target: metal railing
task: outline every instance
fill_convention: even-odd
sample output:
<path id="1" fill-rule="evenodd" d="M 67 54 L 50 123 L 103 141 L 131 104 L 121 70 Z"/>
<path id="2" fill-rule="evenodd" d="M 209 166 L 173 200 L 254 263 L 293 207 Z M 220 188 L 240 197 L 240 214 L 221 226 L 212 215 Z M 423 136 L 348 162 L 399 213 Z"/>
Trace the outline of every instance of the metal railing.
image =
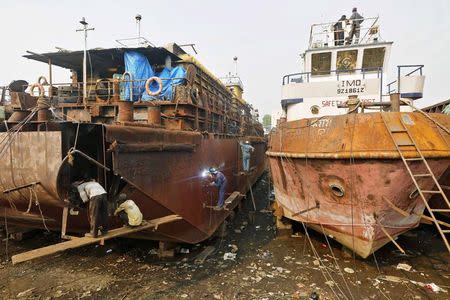
<path id="1" fill-rule="evenodd" d="M 397 79 L 387 84 L 388 94 L 389 95 L 396 92 L 400 93 L 400 77 L 403 76 L 409 76 L 416 73 L 418 71 L 421 77 L 423 75 L 423 71 L 424 65 L 400 65 L 398 66 L 397 67 Z M 402 71 L 404 71 L 405 70 L 410 70 L 407 74 L 403 75 L 402 76 Z M 396 89 L 391 87 L 395 84 L 397 84 L 397 85 Z"/>
<path id="2" fill-rule="evenodd" d="M 241 80 L 239 76 L 227 76 L 225 77 L 221 77 L 219 78 L 223 84 L 227 86 L 230 85 L 237 85 L 243 88 L 243 85 Z"/>
<path id="3" fill-rule="evenodd" d="M 379 17 L 370 17 L 368 18 L 350 20 L 349 19 L 343 20 L 338 20 L 334 22 L 315 24 L 311 25 L 309 43 L 309 49 L 325 47 L 332 47 L 355 44 L 362 44 L 370 42 L 370 40 L 377 41 L 380 37 L 379 31 L 380 31 L 378 23 Z M 359 40 L 357 37 L 353 43 L 353 33 L 357 30 L 359 30 Z M 343 28 L 336 29 L 338 23 Z M 344 37 L 342 38 L 335 38 L 338 36 Z M 363 24 L 363 26 L 359 25 L 357 24 Z"/>
<path id="4" fill-rule="evenodd" d="M 283 76 L 282 85 L 288 84 L 292 82 L 298 83 L 309 82 L 311 77 L 327 75 L 327 76 L 331 76 L 335 74 L 337 82 L 339 80 L 339 76 L 346 75 L 353 75 L 358 74 L 362 75 L 363 80 L 367 74 L 377 74 L 377 78 L 383 78 L 383 67 L 375 67 L 373 68 L 360 68 L 348 70 L 333 70 L 321 72 L 304 72 L 288 74 Z M 359 71 L 359 73 L 355 72 Z"/>
<path id="5" fill-rule="evenodd" d="M 175 87 L 179 84 L 174 84 L 174 80 L 185 80 L 185 78 L 160 78 L 160 79 L 164 86 L 168 80 L 171 86 L 171 94 L 167 99 L 160 99 L 159 95 L 155 96 L 148 95 L 147 99 L 143 99 L 143 96 L 147 93 L 145 89 L 145 85 L 148 79 L 133 79 L 127 76 L 122 76 L 122 79 L 114 78 L 103 78 L 87 82 L 88 100 L 91 101 L 96 100 L 97 97 L 105 101 L 109 101 L 113 96 L 117 95 L 120 100 L 146 101 L 157 100 L 174 100 Z M 57 97 L 62 99 L 67 99 L 67 102 L 72 102 L 81 103 L 83 100 L 83 82 L 69 83 L 54 83 L 50 84 L 46 82 L 41 84 L 45 88 L 44 93 L 44 97 Z M 128 88 L 128 95 L 124 97 Z M 27 89 L 32 85 L 24 86 Z M 141 91 L 138 93 L 135 91 Z"/>

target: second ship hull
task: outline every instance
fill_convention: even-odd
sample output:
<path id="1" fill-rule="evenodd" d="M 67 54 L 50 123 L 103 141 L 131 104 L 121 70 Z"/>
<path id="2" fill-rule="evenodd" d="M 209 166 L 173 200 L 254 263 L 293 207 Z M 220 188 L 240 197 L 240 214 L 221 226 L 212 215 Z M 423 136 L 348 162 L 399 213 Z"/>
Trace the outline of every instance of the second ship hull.
<path id="1" fill-rule="evenodd" d="M 317 123 L 313 120 L 301 120 L 282 124 L 271 137 L 268 155 L 275 189 L 276 200 L 285 217 L 297 221 L 303 222 L 308 226 L 335 239 L 345 246 L 353 250 L 360 256 L 365 258 L 397 236 L 418 225 L 425 208 L 425 204 L 418 193 L 391 139 L 379 113 L 372 114 L 348 115 L 322 118 L 323 123 Z M 450 164 L 449 137 L 442 134 L 436 126 L 430 126 L 423 116 L 418 114 L 407 114 L 415 125 L 409 129 L 426 158 L 436 178 L 440 178 Z M 432 190 L 434 185 L 432 178 L 421 178 L 420 187 L 424 190 Z M 425 173 L 423 162 L 418 161 L 410 165 L 413 174 Z M 397 120 L 401 114 L 387 114 L 391 121 Z M 418 155 L 411 149 L 406 155 L 412 157 Z M 441 116 L 441 122 L 448 125 L 449 119 Z"/>

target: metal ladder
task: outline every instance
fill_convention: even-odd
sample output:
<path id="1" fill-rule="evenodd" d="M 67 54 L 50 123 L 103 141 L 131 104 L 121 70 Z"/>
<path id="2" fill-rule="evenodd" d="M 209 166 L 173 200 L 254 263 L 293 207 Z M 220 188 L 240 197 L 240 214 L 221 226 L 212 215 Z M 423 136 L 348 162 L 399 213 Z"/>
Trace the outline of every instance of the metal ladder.
<path id="1" fill-rule="evenodd" d="M 386 119 L 386 113 L 381 113 L 381 117 L 398 152 L 418 192 L 430 215 L 433 222 L 437 228 L 450 254 L 450 245 L 446 235 L 450 233 L 450 230 L 441 228 L 442 222 L 436 219 L 434 212 L 443 212 L 450 213 L 450 203 L 442 188 L 431 169 L 428 163 L 407 128 L 403 119 L 403 115 L 400 114 L 399 123 L 392 124 L 390 125 Z M 436 209 L 431 209 L 424 195 L 426 194 L 440 194 L 448 208 Z M 416 178 L 431 177 L 433 180 L 437 190 L 423 190 L 419 185 Z M 428 173 L 420 174 L 413 174 L 409 165 L 410 162 L 418 162 L 416 161 L 422 162 L 426 167 Z M 406 151 L 411 151 L 411 146 L 418 153 L 418 157 L 409 158 L 405 158 L 404 153 Z M 408 150 L 404 149 L 404 147 L 410 147 Z"/>

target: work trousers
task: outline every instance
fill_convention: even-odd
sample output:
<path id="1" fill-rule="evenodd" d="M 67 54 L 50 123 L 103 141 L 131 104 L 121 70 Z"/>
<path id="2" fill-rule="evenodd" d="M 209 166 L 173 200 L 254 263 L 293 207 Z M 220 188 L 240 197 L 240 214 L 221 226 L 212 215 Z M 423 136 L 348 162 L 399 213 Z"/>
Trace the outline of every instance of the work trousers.
<path id="1" fill-rule="evenodd" d="M 360 25 L 358 25 L 354 24 L 351 30 L 347 39 L 347 44 L 357 44 L 359 43 L 360 31 Z M 353 43 L 353 38 L 355 35 L 355 40 Z"/>
<path id="2" fill-rule="evenodd" d="M 101 232 L 105 234 L 108 230 L 108 211 L 107 194 L 101 194 L 103 195 L 94 196 L 90 199 L 89 204 L 89 210 L 90 232 L 93 237 L 97 237 L 100 226 L 102 227 Z"/>
<path id="3" fill-rule="evenodd" d="M 243 170 L 244 172 L 248 172 L 250 168 L 250 157 L 244 157 L 243 160 Z"/>
<path id="4" fill-rule="evenodd" d="M 225 182 L 223 185 L 219 186 L 219 194 L 218 207 L 223 207 L 224 205 L 226 184 Z"/>

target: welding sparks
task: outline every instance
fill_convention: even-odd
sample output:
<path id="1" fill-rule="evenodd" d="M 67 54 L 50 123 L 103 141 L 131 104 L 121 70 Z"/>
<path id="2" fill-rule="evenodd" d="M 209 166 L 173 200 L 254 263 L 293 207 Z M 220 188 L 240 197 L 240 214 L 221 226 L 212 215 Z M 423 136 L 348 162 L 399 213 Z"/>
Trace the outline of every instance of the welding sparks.
<path id="1" fill-rule="evenodd" d="M 209 172 L 207 169 L 204 169 L 201 173 L 201 177 L 204 178 L 206 178 L 208 176 Z"/>

